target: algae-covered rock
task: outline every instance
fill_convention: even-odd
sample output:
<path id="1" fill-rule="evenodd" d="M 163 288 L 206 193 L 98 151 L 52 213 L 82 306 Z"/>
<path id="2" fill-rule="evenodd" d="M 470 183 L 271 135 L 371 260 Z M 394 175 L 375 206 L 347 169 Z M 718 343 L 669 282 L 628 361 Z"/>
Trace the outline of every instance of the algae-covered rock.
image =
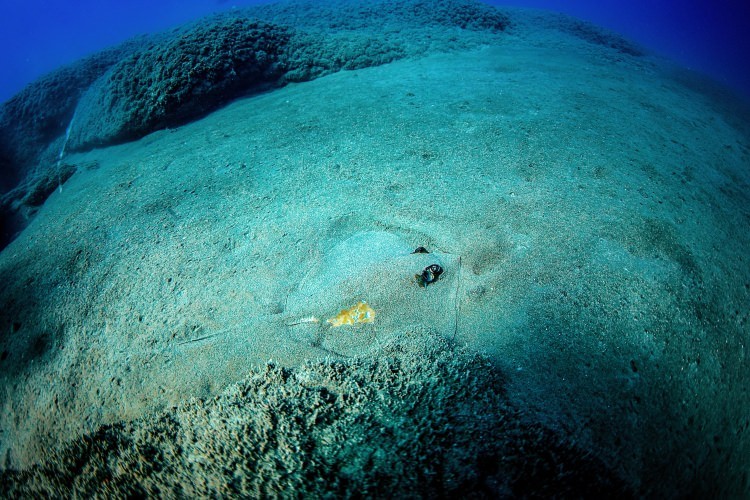
<path id="1" fill-rule="evenodd" d="M 136 138 L 156 129 L 175 125 L 210 111 L 241 93 L 258 90 L 276 81 L 283 72 L 279 62 L 280 52 L 284 50 L 290 36 L 291 29 L 250 19 L 234 18 L 199 25 L 160 44 L 156 44 L 118 62 L 81 97 L 69 146 L 74 150 Z"/>
<path id="2" fill-rule="evenodd" d="M 293 370 L 271 365 L 260 367 L 213 399 L 190 401 L 168 411 L 131 422 L 105 426 L 71 442 L 39 464 L 23 472 L 7 471 L 0 475 L 0 488 L 11 496 L 184 496 L 189 497 L 268 496 L 339 497 L 366 496 L 403 498 L 463 495 L 486 497 L 529 497 L 630 496 L 629 488 L 612 470 L 551 428 L 524 415 L 505 394 L 503 376 L 484 358 L 456 348 L 438 336 L 416 333 L 393 338 L 370 357 L 348 362 L 311 362 Z"/>

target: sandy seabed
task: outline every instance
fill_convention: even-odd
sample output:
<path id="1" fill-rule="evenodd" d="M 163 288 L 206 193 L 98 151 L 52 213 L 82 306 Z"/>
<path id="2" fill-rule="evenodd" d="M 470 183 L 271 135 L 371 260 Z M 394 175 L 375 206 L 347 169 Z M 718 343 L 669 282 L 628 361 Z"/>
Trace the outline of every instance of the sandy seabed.
<path id="1" fill-rule="evenodd" d="M 662 496 L 718 491 L 738 496 L 749 491 L 750 366 L 748 360 L 750 137 L 746 116 L 698 78 L 650 57 L 635 58 L 545 28 L 511 33 L 503 43 L 339 73 L 242 99 L 186 126 L 156 132 L 138 141 L 65 157 L 78 170 L 46 203 L 29 227 L 0 254 L 4 322 L 0 419 L 4 486 L 16 492 L 181 492 L 185 494 L 366 493 L 473 490 L 490 495 L 607 491 Z M 375 310 L 374 322 L 334 328 L 325 320 L 363 300 Z M 413 276 L 434 262 L 446 270 L 436 282 L 421 288 Z M 536 469 L 518 457 L 520 450 L 537 459 Z M 205 477 L 184 490 L 184 477 Z M 422 245 L 430 254 L 410 253 Z"/>

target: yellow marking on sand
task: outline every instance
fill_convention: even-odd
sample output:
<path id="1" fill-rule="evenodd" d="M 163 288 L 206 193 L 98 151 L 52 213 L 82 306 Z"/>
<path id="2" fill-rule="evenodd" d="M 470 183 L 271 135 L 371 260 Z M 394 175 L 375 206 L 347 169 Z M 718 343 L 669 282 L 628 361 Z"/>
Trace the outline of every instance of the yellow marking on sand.
<path id="1" fill-rule="evenodd" d="M 361 301 L 350 308 L 341 310 L 339 314 L 327 320 L 333 327 L 338 327 L 344 325 L 353 325 L 357 323 L 372 323 L 375 318 L 375 310 L 373 309 L 363 301 Z"/>

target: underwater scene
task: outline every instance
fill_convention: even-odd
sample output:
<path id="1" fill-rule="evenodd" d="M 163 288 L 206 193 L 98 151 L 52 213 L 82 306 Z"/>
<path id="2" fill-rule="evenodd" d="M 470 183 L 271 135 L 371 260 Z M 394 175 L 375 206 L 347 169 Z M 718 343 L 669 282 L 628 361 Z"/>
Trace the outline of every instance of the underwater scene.
<path id="1" fill-rule="evenodd" d="M 610 30 L 562 13 L 463 0 L 292 0 L 226 9 L 100 49 L 45 73 L 0 104 L 0 496 L 4 498 L 164 497 L 169 498 L 438 498 L 749 498 L 750 484 L 750 106 L 747 95 Z"/>

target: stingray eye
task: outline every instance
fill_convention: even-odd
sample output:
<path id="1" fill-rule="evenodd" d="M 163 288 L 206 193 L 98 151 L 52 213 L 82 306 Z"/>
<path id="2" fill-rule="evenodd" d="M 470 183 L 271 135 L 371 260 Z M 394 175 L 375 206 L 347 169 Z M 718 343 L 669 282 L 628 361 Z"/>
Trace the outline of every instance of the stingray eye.
<path id="1" fill-rule="evenodd" d="M 438 264 L 433 264 L 429 266 L 428 267 L 428 268 L 432 275 L 434 275 L 434 279 L 437 279 L 443 272 L 443 268 Z"/>
<path id="2" fill-rule="evenodd" d="M 415 277 L 419 285 L 423 287 L 438 280 L 439 276 L 443 273 L 443 268 L 437 264 L 433 264 L 424 268 L 422 272 Z"/>

